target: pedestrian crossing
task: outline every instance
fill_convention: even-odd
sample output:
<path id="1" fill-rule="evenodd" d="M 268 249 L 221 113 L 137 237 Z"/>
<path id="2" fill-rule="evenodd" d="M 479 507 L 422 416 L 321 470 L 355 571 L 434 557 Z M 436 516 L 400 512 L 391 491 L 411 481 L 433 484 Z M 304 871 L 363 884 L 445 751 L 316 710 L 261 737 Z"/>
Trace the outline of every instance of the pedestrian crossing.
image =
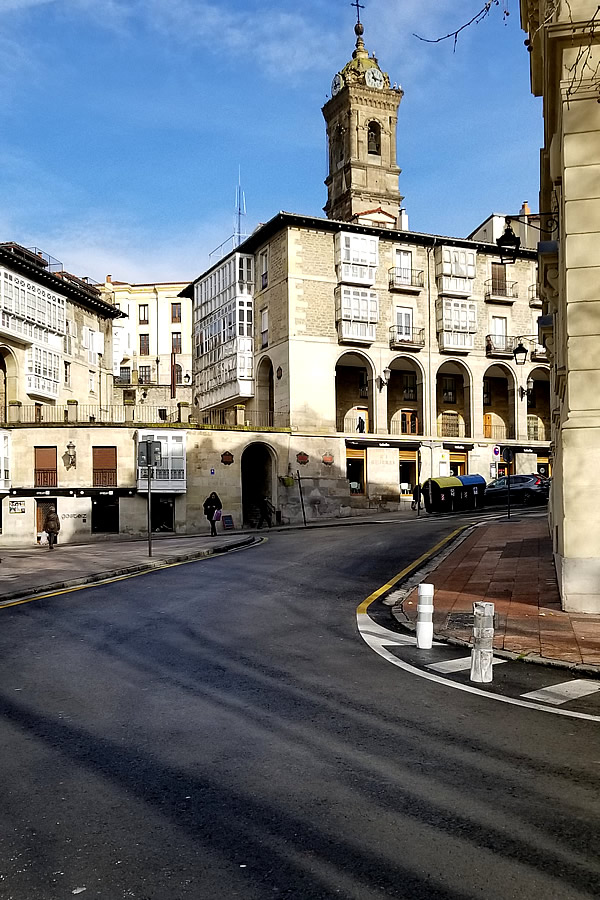
<path id="1" fill-rule="evenodd" d="M 443 674 L 449 674 L 470 669 L 471 665 L 471 656 L 463 658 L 454 659 L 432 664 L 426 666 L 426 668 L 432 671 Z M 498 658 L 494 658 L 492 664 L 497 665 L 506 662 L 506 660 Z"/>
<path id="2" fill-rule="evenodd" d="M 539 701 L 557 706 L 564 704 L 570 701 L 585 697 L 600 691 L 600 681 L 584 679 L 578 679 L 558 684 L 520 695 L 525 699 Z"/>

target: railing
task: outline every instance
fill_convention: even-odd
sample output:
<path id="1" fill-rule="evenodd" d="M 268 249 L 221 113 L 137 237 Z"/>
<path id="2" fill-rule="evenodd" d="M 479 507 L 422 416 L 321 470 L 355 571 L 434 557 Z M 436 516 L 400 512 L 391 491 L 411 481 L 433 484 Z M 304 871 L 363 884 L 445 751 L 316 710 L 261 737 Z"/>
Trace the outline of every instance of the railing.
<path id="1" fill-rule="evenodd" d="M 153 471 L 152 481 L 185 481 L 185 468 L 178 468 L 156 467 Z M 137 480 L 147 481 L 148 477 L 148 467 L 138 467 L 138 471 Z"/>
<path id="2" fill-rule="evenodd" d="M 484 423 L 483 428 L 483 436 L 487 439 L 492 439 L 496 441 L 509 440 L 513 440 L 515 437 L 514 427 L 509 425 L 503 425 L 488 424 Z"/>
<path id="3" fill-rule="evenodd" d="M 513 336 L 494 334 L 488 334 L 485 339 L 486 343 L 486 355 L 503 354 L 512 355 L 517 343 L 517 338 Z"/>
<path id="4" fill-rule="evenodd" d="M 34 473 L 34 479 L 35 487 L 45 488 L 57 486 L 57 470 L 40 470 L 36 469 Z"/>
<path id="5" fill-rule="evenodd" d="M 233 408 L 226 409 L 202 411 L 196 414 L 196 421 L 201 425 L 220 428 L 251 427 L 260 428 L 289 428 L 289 414 L 271 411 L 243 410 L 239 426 L 237 420 L 237 410 Z"/>
<path id="6" fill-rule="evenodd" d="M 402 345 L 424 347 L 425 343 L 424 328 L 404 328 L 400 326 L 392 326 L 389 330 L 390 335 L 389 339 L 390 347 L 392 348 L 398 345 Z"/>
<path id="7" fill-rule="evenodd" d="M 93 469 L 93 487 L 117 487 L 117 469 Z"/>
<path id="8" fill-rule="evenodd" d="M 497 297 L 502 297 L 513 300 L 518 299 L 518 282 L 508 282 L 496 280 L 492 278 L 484 282 L 484 297 L 487 299 L 492 296 Z"/>
<path id="9" fill-rule="evenodd" d="M 447 422 L 438 423 L 437 431 L 438 437 L 457 438 L 455 437 L 461 438 L 469 436 L 469 430 L 466 424 L 463 422 L 455 421 L 457 422 L 445 421 Z"/>
<path id="10" fill-rule="evenodd" d="M 345 416 L 347 417 L 337 418 L 336 423 L 336 431 L 340 433 L 355 433 L 359 434 L 366 433 L 371 433 L 372 429 L 365 421 L 364 418 Z"/>
<path id="11" fill-rule="evenodd" d="M 70 410 L 69 405 L 25 405 L 17 408 L 19 412 L 9 413 L 9 424 L 64 424 L 68 422 L 79 424 L 126 424 L 133 423 L 150 424 L 171 423 L 179 421 L 179 409 L 167 406 L 152 406 L 141 404 L 133 406 L 117 405 L 108 405 L 104 406 L 80 404 L 76 407 L 76 412 L 71 414 L 74 418 L 69 418 Z M 187 407 L 182 415 L 187 418 Z"/>
<path id="12" fill-rule="evenodd" d="M 528 293 L 529 305 L 533 307 L 542 307 L 542 301 L 539 292 L 539 287 L 537 283 L 528 286 Z"/>
<path id="13" fill-rule="evenodd" d="M 422 435 L 423 431 L 418 422 L 413 423 L 400 420 L 391 420 L 389 424 L 389 434 L 394 435 L 405 435 L 409 436 L 416 435 Z"/>
<path id="14" fill-rule="evenodd" d="M 543 421 L 531 422 L 528 421 L 527 432 L 528 430 L 528 440 L 533 441 L 544 441 L 548 439 L 547 436 L 550 430 L 548 426 Z"/>
<path id="15" fill-rule="evenodd" d="M 397 267 L 388 270 L 389 280 L 389 290 L 407 288 L 423 288 L 424 284 L 424 271 Z"/>

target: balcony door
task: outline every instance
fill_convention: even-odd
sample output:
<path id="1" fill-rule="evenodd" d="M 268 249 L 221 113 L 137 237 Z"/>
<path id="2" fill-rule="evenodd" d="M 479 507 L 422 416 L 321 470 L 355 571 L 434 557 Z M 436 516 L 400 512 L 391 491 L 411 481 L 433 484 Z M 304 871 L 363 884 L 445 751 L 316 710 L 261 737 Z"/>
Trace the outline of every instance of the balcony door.
<path id="1" fill-rule="evenodd" d="M 500 350 L 507 350 L 507 321 L 506 317 L 501 317 L 493 316 L 491 321 L 492 323 L 492 338 L 495 349 Z"/>
<path id="2" fill-rule="evenodd" d="M 412 339 L 413 316 L 413 312 L 411 308 L 396 306 L 396 316 L 397 336 L 398 340 Z"/>
<path id="3" fill-rule="evenodd" d="M 400 283 L 411 284 L 412 266 L 412 252 L 398 249 L 395 252 L 396 281 Z"/>
<path id="4" fill-rule="evenodd" d="M 506 268 L 505 264 L 499 263 L 491 263 L 492 273 L 492 293 L 499 296 L 505 296 L 507 284 L 506 277 Z"/>

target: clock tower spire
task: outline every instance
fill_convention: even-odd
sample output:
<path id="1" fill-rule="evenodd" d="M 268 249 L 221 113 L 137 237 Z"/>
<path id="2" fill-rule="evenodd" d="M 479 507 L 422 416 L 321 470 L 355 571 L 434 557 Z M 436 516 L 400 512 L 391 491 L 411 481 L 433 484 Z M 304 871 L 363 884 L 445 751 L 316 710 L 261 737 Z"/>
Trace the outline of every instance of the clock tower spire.
<path id="1" fill-rule="evenodd" d="M 388 75 L 381 70 L 377 59 L 366 50 L 363 39 L 364 27 L 360 20 L 361 4 L 357 0 L 350 5 L 357 6 L 356 45 L 351 60 L 333 78 L 330 98 L 322 110 L 326 122 L 328 145 L 328 174 L 325 181 L 328 191 L 328 198 L 324 210 L 328 218 L 344 221 L 367 221 L 396 229 L 402 197 L 399 190 L 398 177 L 401 171 L 396 164 L 396 141 L 397 111 L 404 92 L 398 87 L 391 87 Z"/>

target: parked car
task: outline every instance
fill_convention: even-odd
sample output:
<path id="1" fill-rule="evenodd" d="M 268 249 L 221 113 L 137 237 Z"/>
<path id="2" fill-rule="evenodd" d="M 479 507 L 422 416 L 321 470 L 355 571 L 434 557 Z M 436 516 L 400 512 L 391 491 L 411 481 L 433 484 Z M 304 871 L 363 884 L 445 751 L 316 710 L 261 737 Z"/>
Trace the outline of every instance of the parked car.
<path id="1" fill-rule="evenodd" d="M 511 503 L 524 505 L 541 504 L 548 502 L 550 484 L 549 480 L 535 474 L 529 475 L 510 475 L 510 483 Z M 485 490 L 485 501 L 487 505 L 507 503 L 508 489 L 508 477 L 502 477 L 489 483 Z"/>

